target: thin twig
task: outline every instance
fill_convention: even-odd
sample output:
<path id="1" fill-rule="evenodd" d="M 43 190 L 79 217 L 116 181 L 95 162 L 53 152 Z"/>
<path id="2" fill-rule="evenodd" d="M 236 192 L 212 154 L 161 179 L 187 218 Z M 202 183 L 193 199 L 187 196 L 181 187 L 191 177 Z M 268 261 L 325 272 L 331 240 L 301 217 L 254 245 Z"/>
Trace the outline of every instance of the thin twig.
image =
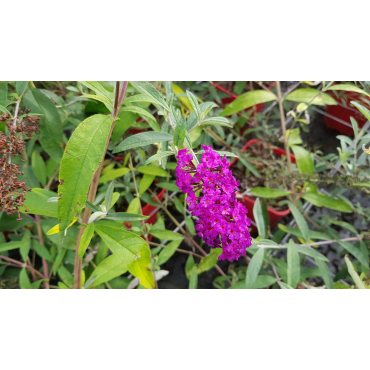
<path id="1" fill-rule="evenodd" d="M 36 222 L 39 240 L 40 244 L 43 246 L 44 246 L 44 242 L 42 233 L 41 224 L 41 216 L 37 215 L 36 216 Z M 42 257 L 42 261 L 44 272 L 44 278 L 48 280 L 49 278 L 48 272 L 48 268 L 47 261 L 43 258 Z M 50 286 L 49 281 L 45 281 L 44 283 L 45 285 L 45 289 L 50 289 Z"/>

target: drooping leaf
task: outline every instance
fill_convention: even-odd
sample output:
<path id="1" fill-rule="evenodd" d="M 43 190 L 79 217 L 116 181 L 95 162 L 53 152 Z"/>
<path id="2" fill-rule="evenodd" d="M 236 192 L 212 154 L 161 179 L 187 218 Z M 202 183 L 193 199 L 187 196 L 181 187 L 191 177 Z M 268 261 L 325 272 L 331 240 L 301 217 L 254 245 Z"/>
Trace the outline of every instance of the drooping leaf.
<path id="1" fill-rule="evenodd" d="M 348 84 L 337 84 L 339 85 L 334 85 L 329 87 L 327 90 L 345 91 L 349 91 L 359 93 L 370 97 L 370 95 L 363 90 L 355 86 Z"/>
<path id="2" fill-rule="evenodd" d="M 294 243 L 292 239 L 290 239 L 289 242 L 287 249 L 287 276 L 288 280 L 287 282 L 292 288 L 296 288 L 300 280 L 300 267 L 299 256 L 296 244 Z"/>
<path id="3" fill-rule="evenodd" d="M 168 177 L 169 175 L 166 171 L 160 168 L 153 166 L 141 166 L 137 168 L 136 169 L 136 170 L 144 174 L 157 176 L 164 177 Z"/>
<path id="4" fill-rule="evenodd" d="M 180 240 L 180 241 L 184 239 L 184 236 L 182 235 L 169 230 L 158 230 L 152 229 L 150 232 L 150 234 L 157 238 L 161 240 Z"/>
<path id="5" fill-rule="evenodd" d="M 241 95 L 235 100 L 226 107 L 220 114 L 222 116 L 228 116 L 246 109 L 258 104 L 276 100 L 276 96 L 271 92 L 264 90 L 255 90 L 253 91 L 249 91 Z"/>
<path id="6" fill-rule="evenodd" d="M 369 121 L 370 119 L 370 113 L 369 109 L 368 109 L 362 105 L 355 101 L 351 101 L 351 105 L 356 107 Z"/>
<path id="7" fill-rule="evenodd" d="M 329 260 L 323 255 L 314 249 L 308 246 L 306 246 L 296 245 L 298 252 L 311 257 L 317 259 L 327 262 L 329 262 Z"/>
<path id="8" fill-rule="evenodd" d="M 164 97 L 154 86 L 149 83 L 145 81 L 130 81 L 131 84 L 134 88 L 150 97 L 154 102 L 162 107 L 168 111 L 170 110 L 170 109 Z"/>
<path id="9" fill-rule="evenodd" d="M 315 261 L 319 268 L 320 272 L 322 276 L 327 289 L 334 289 L 334 286 L 332 276 L 329 268 L 327 264 L 327 263 L 320 259 L 316 259 L 315 257 Z"/>
<path id="10" fill-rule="evenodd" d="M 63 233 L 76 214 L 80 214 L 86 200 L 92 178 L 104 156 L 105 148 L 111 126 L 113 121 L 113 117 L 102 115 L 95 115 L 90 117 L 80 124 L 76 129 L 69 140 L 65 150 L 61 164 L 59 179 L 60 184 L 58 189 L 59 197 L 61 198 L 58 202 L 58 217 L 61 221 L 60 228 Z"/>
<path id="11" fill-rule="evenodd" d="M 150 270 L 150 251 L 148 246 L 142 238 L 131 232 L 129 232 L 123 229 L 120 223 L 105 220 L 95 224 L 95 230 L 111 250 L 128 268 L 129 272 L 136 277 L 141 279 L 141 284 L 148 288 L 154 288 L 154 280 L 152 272 Z"/>
<path id="12" fill-rule="evenodd" d="M 223 126 L 231 128 L 233 127 L 233 124 L 227 119 L 223 117 L 211 117 L 203 120 L 201 123 L 202 126 L 210 125 L 219 126 Z"/>
<path id="13" fill-rule="evenodd" d="M 306 242 L 308 242 L 309 236 L 309 229 L 306 221 L 304 217 L 294 204 L 292 204 L 289 200 L 288 205 L 298 226 L 302 234 L 302 235 Z"/>
<path id="14" fill-rule="evenodd" d="M 119 144 L 112 152 L 115 153 L 122 152 L 126 150 L 146 146 L 151 144 L 173 140 L 173 136 L 167 133 L 158 132 L 152 131 L 148 131 L 150 132 L 145 132 L 130 136 Z"/>
<path id="15" fill-rule="evenodd" d="M 24 204 L 25 206 L 19 207 L 20 212 L 25 213 L 37 214 L 38 215 L 56 218 L 58 217 L 57 210 L 57 203 L 47 203 L 48 199 L 52 198 L 57 196 L 57 194 L 51 191 L 49 191 L 39 188 L 33 188 L 31 192 L 27 192 Z"/>
<path id="16" fill-rule="evenodd" d="M 332 209 L 340 212 L 349 213 L 353 212 L 353 211 L 350 205 L 349 205 L 345 202 L 344 201 L 335 199 L 325 195 L 314 193 L 306 193 L 301 195 L 302 198 L 309 202 L 318 207 L 324 207 Z"/>
<path id="17" fill-rule="evenodd" d="M 207 271 L 214 267 L 217 263 L 218 259 L 222 252 L 222 248 L 213 248 L 207 256 L 201 259 L 201 260 L 197 267 L 197 274 Z"/>
<path id="18" fill-rule="evenodd" d="M 108 220 L 124 222 L 137 221 L 146 220 L 144 219 L 150 218 L 147 216 L 138 214 L 134 214 L 125 212 L 109 212 L 104 218 L 104 220 Z M 137 199 L 139 198 L 134 198 Z"/>
<path id="19" fill-rule="evenodd" d="M 358 289 L 366 289 L 363 283 L 358 275 L 355 270 L 352 263 L 349 259 L 347 255 L 345 256 L 345 260 L 348 270 L 349 273 L 356 285 Z"/>
<path id="20" fill-rule="evenodd" d="M 259 236 L 263 239 L 265 239 L 266 235 L 266 227 L 262 213 L 262 210 L 259 198 L 257 198 L 253 208 L 253 213 L 257 227 Z"/>
<path id="21" fill-rule="evenodd" d="M 125 98 L 123 104 L 133 103 L 137 103 L 142 102 L 156 104 L 157 102 L 149 96 L 145 94 L 138 94 Z"/>
<path id="22" fill-rule="evenodd" d="M 155 178 L 155 175 L 144 174 L 144 175 L 140 182 L 139 193 L 139 194 L 143 194 L 151 185 L 153 182 Z"/>
<path id="23" fill-rule="evenodd" d="M 246 277 L 246 285 L 248 289 L 252 289 L 251 288 L 255 282 L 259 273 L 263 263 L 264 253 L 264 249 L 260 248 L 252 257 L 248 266 Z"/>
<path id="24" fill-rule="evenodd" d="M 127 264 L 121 261 L 121 259 L 114 254 L 112 254 L 104 259 L 95 269 L 92 273 L 90 277 L 86 282 L 84 287 L 85 289 L 91 286 L 96 286 L 102 284 L 111 280 L 127 272 L 128 268 Z"/>
<path id="25" fill-rule="evenodd" d="M 32 113 L 38 113 L 42 114 L 39 127 L 40 133 L 39 139 L 42 147 L 56 162 L 60 163 L 63 153 L 62 147 L 63 137 L 62 124 L 58 110 L 50 99 L 37 89 L 33 88 L 29 88 L 23 98 L 25 106 L 31 109 Z"/>
<path id="26" fill-rule="evenodd" d="M 157 183 L 156 186 L 170 191 L 174 191 L 179 192 L 179 190 L 178 186 L 174 183 L 164 182 L 160 182 L 162 183 Z"/>
<path id="27" fill-rule="evenodd" d="M 128 107 L 123 107 L 122 106 L 121 111 L 126 112 L 131 112 L 137 114 L 145 119 L 153 130 L 159 132 L 160 132 L 160 128 L 154 116 L 150 113 L 144 109 L 136 106 L 126 106 Z"/>
<path id="28" fill-rule="evenodd" d="M 122 168 L 109 170 L 105 172 L 99 179 L 99 183 L 105 183 L 109 181 L 111 181 L 117 178 L 123 177 L 125 174 L 129 172 L 129 169 L 125 167 Z"/>
<path id="29" fill-rule="evenodd" d="M 95 228 L 95 224 L 94 223 L 90 223 L 85 229 L 83 233 L 81 238 L 78 252 L 79 258 L 83 258 L 84 255 L 91 241 L 92 237 L 94 233 Z"/>
<path id="30" fill-rule="evenodd" d="M 168 244 L 167 244 L 165 248 L 162 249 L 158 256 L 158 265 L 161 265 L 168 261 L 176 251 L 177 249 L 180 245 L 182 241 L 182 239 L 178 240 L 174 240 Z"/>
<path id="31" fill-rule="evenodd" d="M 260 187 L 256 187 L 251 189 L 251 193 L 256 196 L 258 197 L 265 198 L 277 198 L 289 195 L 291 192 L 283 190 L 270 188 Z"/>
<path id="32" fill-rule="evenodd" d="M 201 112 L 199 104 L 195 95 L 191 93 L 191 92 L 187 90 L 186 93 L 190 102 L 190 103 L 198 118 L 199 120 L 201 117 Z"/>
<path id="33" fill-rule="evenodd" d="M 145 165 L 147 165 L 155 161 L 171 155 L 174 155 L 175 153 L 171 151 L 163 151 L 165 152 L 160 152 L 152 156 L 148 159 L 146 161 L 144 164 Z"/>
<path id="34" fill-rule="evenodd" d="M 19 280 L 20 288 L 23 289 L 32 289 L 31 283 L 28 276 L 26 268 L 22 268 L 22 269 L 19 276 Z"/>
<path id="35" fill-rule="evenodd" d="M 319 105 L 323 106 L 328 105 L 336 105 L 337 103 L 334 98 L 332 98 L 329 94 L 323 93 L 315 89 L 311 88 L 300 88 L 302 89 L 297 89 L 292 92 L 285 97 L 285 101 L 286 100 L 302 103 L 301 102 L 308 104 Z"/>
<path id="36" fill-rule="evenodd" d="M 343 248 L 354 256 L 363 266 L 367 267 L 369 262 L 365 258 L 360 249 L 359 249 L 355 246 L 349 242 L 343 241 L 338 241 L 338 242 Z"/>
<path id="37" fill-rule="evenodd" d="M 292 145 L 291 148 L 296 158 L 296 161 L 298 169 L 301 174 L 312 174 L 315 172 L 314 163 L 312 158 L 310 154 L 307 150 L 300 146 L 294 145 Z"/>
<path id="38" fill-rule="evenodd" d="M 53 259 L 48 249 L 37 240 L 33 240 L 32 245 L 38 255 L 48 261 L 53 262 Z"/>

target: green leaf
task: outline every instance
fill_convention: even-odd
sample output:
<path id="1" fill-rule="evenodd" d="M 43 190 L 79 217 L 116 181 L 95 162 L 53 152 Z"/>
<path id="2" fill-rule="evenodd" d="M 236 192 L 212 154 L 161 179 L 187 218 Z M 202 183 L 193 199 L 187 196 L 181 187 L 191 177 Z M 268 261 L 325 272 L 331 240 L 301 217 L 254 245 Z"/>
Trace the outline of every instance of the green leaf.
<path id="1" fill-rule="evenodd" d="M 34 151 L 32 155 L 32 168 L 35 175 L 44 187 L 46 186 L 46 167 L 45 163 L 43 159 L 37 151 Z"/>
<path id="2" fill-rule="evenodd" d="M 306 246 L 296 245 L 298 252 L 316 259 L 321 260 L 327 262 L 329 262 L 329 260 L 323 255 L 314 249 L 308 246 Z"/>
<path id="3" fill-rule="evenodd" d="M 356 285 L 358 289 L 366 289 L 363 283 L 360 279 L 360 278 L 354 269 L 352 262 L 349 259 L 347 255 L 345 256 L 345 260 L 348 270 L 349 273 Z"/>
<path id="4" fill-rule="evenodd" d="M 260 178 L 261 178 L 261 174 L 259 172 L 252 163 L 251 164 L 248 160 L 241 157 L 239 159 L 246 168 L 257 177 Z"/>
<path id="5" fill-rule="evenodd" d="M 283 190 L 270 188 L 262 187 L 256 187 L 251 189 L 251 193 L 256 196 L 258 197 L 265 198 L 277 198 L 289 195 L 291 192 Z"/>
<path id="6" fill-rule="evenodd" d="M 194 270 L 190 276 L 189 283 L 189 289 L 197 289 L 198 279 L 198 275 L 196 270 Z"/>
<path id="7" fill-rule="evenodd" d="M 0 104 L 0 112 L 4 112 L 10 115 L 11 115 L 10 111 L 6 109 L 3 105 Z"/>
<path id="8" fill-rule="evenodd" d="M 256 90 L 252 91 L 249 91 L 241 95 L 224 109 L 219 115 L 225 116 L 229 116 L 235 113 L 237 113 L 248 108 L 258 104 L 276 100 L 276 96 L 271 92 L 264 90 Z"/>
<path id="9" fill-rule="evenodd" d="M 276 279 L 272 276 L 266 275 L 262 275 L 258 276 L 255 282 L 251 287 L 251 289 L 260 289 L 265 288 L 275 283 L 276 283 Z M 246 281 L 241 281 L 237 283 L 232 285 L 229 289 L 247 289 L 245 282 Z"/>
<path id="10" fill-rule="evenodd" d="M 107 212 L 110 207 L 108 206 L 110 206 L 112 202 L 112 198 L 114 187 L 114 182 L 112 181 L 109 185 L 107 190 L 105 194 L 105 196 L 104 205 L 106 206 Z"/>
<path id="11" fill-rule="evenodd" d="M 170 191 L 174 191 L 179 192 L 179 190 L 178 186 L 174 183 L 165 182 L 161 182 L 161 183 L 156 184 L 156 186 Z"/>
<path id="12" fill-rule="evenodd" d="M 214 151 L 216 150 L 212 151 L 218 153 L 221 157 L 222 159 L 223 157 L 224 156 L 229 157 L 240 158 L 237 155 L 231 152 L 221 151 Z M 197 152 L 196 155 L 201 154 L 202 154 L 206 151 L 203 150 L 201 150 Z"/>
<path id="13" fill-rule="evenodd" d="M 331 218 L 329 220 L 331 223 L 342 227 L 345 228 L 350 231 L 356 235 L 358 234 L 358 231 L 350 224 L 346 222 L 342 221 L 335 220 Z"/>
<path id="14" fill-rule="evenodd" d="M 295 289 L 300 280 L 300 265 L 299 256 L 296 244 L 294 243 L 292 239 L 290 239 L 289 242 L 287 249 L 287 277 L 288 281 L 287 282 L 291 287 Z"/>
<path id="15" fill-rule="evenodd" d="M 31 283 L 28 276 L 27 271 L 25 268 L 22 268 L 22 269 L 19 276 L 19 280 L 20 288 L 23 289 L 32 289 Z"/>
<path id="16" fill-rule="evenodd" d="M 194 236 L 196 235 L 196 233 L 194 223 L 191 217 L 186 216 L 185 219 L 185 223 L 187 227 L 190 234 Z"/>
<path id="17" fill-rule="evenodd" d="M 124 99 L 123 104 L 134 103 L 138 103 L 142 102 L 156 104 L 156 101 L 149 96 L 145 94 L 137 94 L 132 96 L 131 96 Z"/>
<path id="18" fill-rule="evenodd" d="M 126 212 L 134 214 L 138 214 L 140 210 L 140 199 L 138 198 L 134 198 L 129 205 Z"/>
<path id="19" fill-rule="evenodd" d="M 94 91 L 97 95 L 98 96 L 102 97 L 108 100 L 111 105 L 113 106 L 113 101 L 114 97 L 113 93 L 104 88 L 101 83 L 100 83 L 96 81 L 79 81 L 81 84 L 85 86 Z"/>
<path id="20" fill-rule="evenodd" d="M 320 259 L 316 259 L 315 257 L 315 261 L 319 268 L 320 272 L 322 276 L 327 289 L 334 289 L 334 286 L 332 276 L 330 271 L 326 262 L 325 262 Z"/>
<path id="21" fill-rule="evenodd" d="M 333 90 L 346 91 L 350 91 L 358 93 L 363 94 L 370 97 L 370 95 L 358 87 L 347 84 L 337 84 L 339 85 L 334 85 L 329 87 L 327 90 Z"/>
<path id="22" fill-rule="evenodd" d="M 353 211 L 350 205 L 349 205 L 345 202 L 341 200 L 334 199 L 328 196 L 320 194 L 312 193 L 306 193 L 301 195 L 302 198 L 309 202 L 318 207 L 324 207 L 332 209 L 340 212 L 347 213 L 352 213 Z"/>
<path id="23" fill-rule="evenodd" d="M 160 132 L 160 128 L 154 116 L 150 113 L 144 109 L 136 106 L 129 106 L 127 107 L 123 107 L 122 106 L 121 111 L 126 112 L 131 112 L 139 115 L 145 119 L 153 130 L 159 132 Z"/>
<path id="24" fill-rule="evenodd" d="M 263 263 L 264 253 L 264 249 L 260 248 L 252 257 L 248 266 L 246 277 L 246 285 L 248 289 L 251 289 L 256 280 L 261 268 Z"/>
<path id="25" fill-rule="evenodd" d="M 351 105 L 356 107 L 369 121 L 370 119 L 370 111 L 368 109 L 357 102 L 353 101 L 351 101 Z"/>
<path id="26" fill-rule="evenodd" d="M 117 257 L 114 253 L 103 260 L 96 268 L 92 273 L 90 277 L 86 282 L 84 287 L 85 289 L 91 286 L 96 286 L 102 284 L 111 280 L 127 272 L 128 268 L 127 264 L 121 261 L 119 257 Z"/>
<path id="27" fill-rule="evenodd" d="M 305 149 L 300 146 L 294 145 L 292 145 L 291 148 L 296 158 L 296 161 L 298 169 L 301 174 L 314 174 L 315 172 L 314 163 L 312 158 L 309 152 Z"/>
<path id="28" fill-rule="evenodd" d="M 27 92 L 24 96 L 24 105 L 31 109 L 32 113 L 38 113 L 42 114 L 39 127 L 40 133 L 39 140 L 43 148 L 56 162 L 60 163 L 63 154 L 63 150 L 61 146 L 63 141 L 63 135 L 62 124 L 58 110 L 53 103 L 47 96 L 37 89 L 33 88 L 29 88 Z"/>
<path id="29" fill-rule="evenodd" d="M 257 198 L 253 208 L 253 213 L 257 227 L 259 236 L 263 239 L 265 239 L 266 235 L 266 227 L 263 216 L 262 211 L 262 210 L 259 198 Z"/>
<path id="30" fill-rule="evenodd" d="M 303 236 L 301 232 L 298 228 L 288 227 L 284 225 L 280 224 L 277 226 L 286 233 L 289 233 L 293 235 L 298 237 L 303 238 Z M 331 240 L 332 238 L 326 234 L 319 232 L 311 230 L 309 230 L 309 238 L 315 240 Z"/>
<path id="31" fill-rule="evenodd" d="M 143 166 L 136 168 L 137 171 L 144 174 L 157 176 L 164 177 L 169 177 L 170 175 L 164 170 L 154 166 Z"/>
<path id="32" fill-rule="evenodd" d="M 166 230 L 158 230 L 152 229 L 149 233 L 158 239 L 163 240 L 178 240 L 182 241 L 184 238 L 185 237 L 180 234 L 172 232 L 174 231 Z"/>
<path id="33" fill-rule="evenodd" d="M 149 83 L 145 81 L 130 81 L 131 85 L 136 89 L 141 92 L 145 94 L 152 99 L 155 103 L 159 105 L 168 111 L 170 111 L 170 109 L 164 97 L 154 86 Z"/>
<path id="34" fill-rule="evenodd" d="M 61 280 L 69 287 L 72 287 L 74 283 L 74 279 L 72 275 L 64 266 L 60 266 L 58 270 L 58 275 Z"/>
<path id="35" fill-rule="evenodd" d="M 185 273 L 187 278 L 190 279 L 190 277 L 193 271 L 196 270 L 196 267 L 193 255 L 190 254 L 188 257 L 188 258 L 185 265 Z"/>
<path id="36" fill-rule="evenodd" d="M 157 264 L 160 265 L 161 265 L 168 261 L 176 251 L 180 245 L 182 241 L 183 240 L 173 240 L 173 241 L 169 243 L 166 247 L 162 249 L 158 256 L 158 260 Z"/>
<path id="37" fill-rule="evenodd" d="M 81 237 L 78 253 L 79 258 L 81 258 L 82 259 L 90 243 L 94 233 L 95 228 L 95 224 L 94 223 L 90 223 L 84 230 L 84 231 Z"/>
<path id="38" fill-rule="evenodd" d="M 185 140 L 186 132 L 186 125 L 184 124 L 177 124 L 175 128 L 173 141 L 174 145 L 178 147 L 180 150 L 183 146 L 184 140 Z"/>
<path id="39" fill-rule="evenodd" d="M 108 99 L 106 97 L 92 94 L 85 94 L 80 96 L 82 97 L 80 98 L 86 98 L 99 101 L 103 103 L 107 108 L 109 111 L 113 111 L 113 103 Z"/>
<path id="40" fill-rule="evenodd" d="M 145 132 L 130 136 L 119 144 L 112 152 L 115 153 L 122 152 L 126 150 L 141 147 L 160 142 L 164 142 L 168 141 L 173 140 L 173 136 L 167 133 L 158 132 L 152 131 L 148 131 L 150 132 Z"/>
<path id="41" fill-rule="evenodd" d="M 123 168 L 115 169 L 110 170 L 105 172 L 99 179 L 99 183 L 105 183 L 114 179 L 122 177 L 130 171 L 128 168 L 124 167 Z"/>
<path id="42" fill-rule="evenodd" d="M 58 195 L 56 193 L 39 188 L 33 188 L 31 192 L 27 192 L 24 203 L 25 207 L 19 207 L 20 212 L 25 213 L 37 214 L 38 215 L 56 218 L 58 217 L 57 210 L 57 203 L 47 203 L 47 200 L 53 197 L 55 197 Z"/>
<path id="43" fill-rule="evenodd" d="M 204 119 L 201 123 L 202 126 L 209 125 L 219 126 L 223 126 L 231 128 L 233 127 L 233 124 L 227 119 L 223 117 L 209 117 L 211 118 Z"/>
<path id="44" fill-rule="evenodd" d="M 22 257 L 23 262 L 27 263 L 27 258 L 30 250 L 31 244 L 31 234 L 30 230 L 25 230 L 24 235 L 21 242 L 24 244 L 18 249 L 20 249 L 19 251 Z"/>
<path id="45" fill-rule="evenodd" d="M 145 165 L 147 165 L 155 161 L 171 155 L 174 155 L 175 153 L 171 151 L 163 151 L 165 152 L 160 152 L 152 156 L 148 159 L 146 161 L 144 164 Z"/>
<path id="46" fill-rule="evenodd" d="M 127 130 L 131 127 L 135 127 L 135 122 L 138 118 L 139 117 L 135 114 L 130 112 L 123 112 L 121 110 L 118 116 L 119 120 L 117 120 L 111 137 L 113 145 L 114 144 L 116 144 L 123 136 Z"/>
<path id="47" fill-rule="evenodd" d="M 199 104 L 197 100 L 197 99 L 194 94 L 193 94 L 188 90 L 187 89 L 186 93 L 189 99 L 191 105 L 195 112 L 197 117 L 199 121 L 201 117 L 201 112 Z"/>
<path id="48" fill-rule="evenodd" d="M 369 263 L 365 258 L 361 251 L 356 247 L 352 244 L 348 242 L 342 241 L 338 241 L 338 242 L 343 248 L 354 256 L 363 266 L 368 267 L 368 263 Z"/>
<path id="49" fill-rule="evenodd" d="M 279 281 L 278 282 L 278 283 L 282 290 L 283 289 L 295 289 L 293 288 L 289 285 L 283 282 Z"/>
<path id="50" fill-rule="evenodd" d="M 33 240 L 32 245 L 38 255 L 42 258 L 48 261 L 53 262 L 53 259 L 48 249 L 44 246 L 37 240 Z"/>
<path id="51" fill-rule="evenodd" d="M 296 207 L 289 201 L 288 200 L 288 205 L 299 228 L 305 241 L 308 242 L 309 236 L 309 229 L 306 221 L 304 217 Z"/>
<path id="52" fill-rule="evenodd" d="M 151 185 L 153 182 L 155 178 L 155 175 L 144 174 L 144 175 L 140 182 L 139 193 L 140 195 L 144 193 Z"/>
<path id="53" fill-rule="evenodd" d="M 330 95 L 325 93 L 321 93 L 317 90 L 312 88 L 300 88 L 302 89 L 297 89 L 285 97 L 285 101 L 286 100 L 302 103 L 301 102 L 308 104 L 319 105 L 323 106 L 328 105 L 335 105 L 338 103 Z"/>
<path id="54" fill-rule="evenodd" d="M 77 213 L 80 214 L 85 203 L 91 182 L 94 174 L 97 170 L 102 159 L 105 153 L 105 147 L 113 120 L 113 116 L 95 115 L 88 118 L 77 127 L 68 142 L 62 159 L 59 177 L 60 184 L 58 189 L 59 197 L 61 198 L 58 202 L 58 217 L 61 221 L 60 228 L 62 234 Z"/>
<path id="55" fill-rule="evenodd" d="M 16 84 L 16 91 L 19 96 L 21 96 L 27 86 L 29 82 L 30 81 L 17 81 Z"/>
<path id="56" fill-rule="evenodd" d="M 119 221 L 121 222 L 138 221 L 144 220 L 149 218 L 150 217 L 146 216 L 138 214 L 133 214 L 125 212 L 119 212 L 115 213 L 113 212 L 109 212 L 104 218 L 104 220 Z M 138 199 L 137 197 L 133 200 Z"/>
<path id="57" fill-rule="evenodd" d="M 217 264 L 219 256 L 222 254 L 222 248 L 213 248 L 208 255 L 201 259 L 200 263 L 197 267 L 197 274 L 199 274 L 209 270 L 215 266 Z"/>
<path id="58" fill-rule="evenodd" d="M 141 279 L 141 284 L 148 288 L 154 288 L 154 280 L 152 272 L 150 270 L 150 251 L 148 246 L 142 238 L 131 232 L 124 230 L 120 224 L 116 222 L 102 220 L 95 224 L 95 230 L 115 255 L 127 266 L 130 273 L 136 277 Z"/>

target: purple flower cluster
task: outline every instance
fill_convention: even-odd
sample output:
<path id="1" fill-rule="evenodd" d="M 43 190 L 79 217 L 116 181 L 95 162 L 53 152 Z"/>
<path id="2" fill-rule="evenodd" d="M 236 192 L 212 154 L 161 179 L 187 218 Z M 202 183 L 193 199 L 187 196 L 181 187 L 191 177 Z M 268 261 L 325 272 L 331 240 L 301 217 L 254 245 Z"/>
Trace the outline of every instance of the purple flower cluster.
<path id="1" fill-rule="evenodd" d="M 222 247 L 223 251 L 218 260 L 236 260 L 246 253 L 246 249 L 251 245 L 251 239 L 249 231 L 249 227 L 251 222 L 247 217 L 247 208 L 236 199 L 236 193 L 239 183 L 233 176 L 226 158 L 221 159 L 220 155 L 209 146 L 202 145 L 204 152 L 202 156 L 201 163 L 196 167 L 192 162 L 193 156 L 184 149 L 178 151 L 178 164 L 176 169 L 177 179 L 176 183 L 183 192 L 188 194 L 187 199 L 192 215 L 197 217 L 196 226 L 197 234 L 209 245 L 214 248 Z M 201 196 L 196 197 L 196 192 L 201 190 Z"/>

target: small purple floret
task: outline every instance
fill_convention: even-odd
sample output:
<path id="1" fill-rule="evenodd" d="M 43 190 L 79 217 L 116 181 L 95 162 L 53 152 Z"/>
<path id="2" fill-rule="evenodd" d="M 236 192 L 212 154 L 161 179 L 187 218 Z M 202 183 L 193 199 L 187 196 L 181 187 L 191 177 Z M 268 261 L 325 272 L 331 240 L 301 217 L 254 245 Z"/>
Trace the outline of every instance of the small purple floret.
<path id="1" fill-rule="evenodd" d="M 218 260 L 236 260 L 241 256 L 246 254 L 246 248 L 250 247 L 252 239 L 250 238 L 249 228 L 251 221 L 247 216 L 247 208 L 236 199 L 236 192 L 240 183 L 233 176 L 226 158 L 221 159 L 220 155 L 209 146 L 202 145 L 204 152 L 202 156 L 201 162 L 196 168 L 192 162 L 193 156 L 184 149 L 178 151 L 178 164 L 176 169 L 177 179 L 176 183 L 182 192 L 187 194 L 188 207 L 193 216 L 197 217 L 195 228 L 199 237 L 200 237 L 209 245 L 214 248 L 221 247 L 223 251 Z M 196 197 L 195 193 L 201 189 L 201 196 Z"/>

